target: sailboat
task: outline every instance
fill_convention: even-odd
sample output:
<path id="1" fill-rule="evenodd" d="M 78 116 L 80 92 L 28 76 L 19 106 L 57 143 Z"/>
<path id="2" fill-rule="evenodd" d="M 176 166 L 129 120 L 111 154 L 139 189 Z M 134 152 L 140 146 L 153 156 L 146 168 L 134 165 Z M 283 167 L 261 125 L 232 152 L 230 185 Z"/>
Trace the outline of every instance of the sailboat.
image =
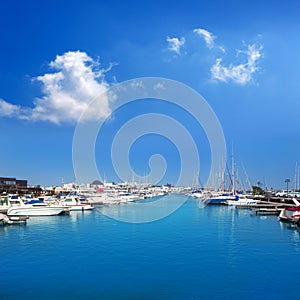
<path id="1" fill-rule="evenodd" d="M 228 167 L 227 169 L 231 182 L 232 187 L 232 191 L 230 192 L 225 193 L 223 192 L 219 192 L 209 195 L 211 196 L 207 198 L 202 201 L 202 204 L 215 204 L 217 205 L 228 204 L 227 201 L 237 201 L 239 200 L 239 196 L 236 194 L 235 187 L 235 175 L 234 164 L 233 153 L 232 156 L 232 176 L 230 173 Z"/>

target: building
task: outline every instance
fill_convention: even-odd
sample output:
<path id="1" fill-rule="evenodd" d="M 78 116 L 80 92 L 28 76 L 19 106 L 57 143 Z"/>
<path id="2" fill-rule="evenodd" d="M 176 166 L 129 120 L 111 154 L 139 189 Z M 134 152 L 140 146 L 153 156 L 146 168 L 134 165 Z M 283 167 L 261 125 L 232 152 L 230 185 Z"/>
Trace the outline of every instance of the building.
<path id="1" fill-rule="evenodd" d="M 31 193 L 38 194 L 42 191 L 40 187 L 28 187 L 28 185 L 27 180 L 20 180 L 15 178 L 7 177 L 0 177 L 0 193 L 15 193 L 22 194 Z"/>

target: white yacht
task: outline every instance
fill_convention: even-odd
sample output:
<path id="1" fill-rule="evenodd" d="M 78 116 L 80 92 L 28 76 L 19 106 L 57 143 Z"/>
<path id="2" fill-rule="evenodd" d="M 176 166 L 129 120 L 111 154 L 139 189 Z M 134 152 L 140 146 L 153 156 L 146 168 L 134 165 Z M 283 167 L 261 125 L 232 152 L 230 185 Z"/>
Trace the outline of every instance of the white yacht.
<path id="1" fill-rule="evenodd" d="M 18 196 L 17 195 L 13 195 L 8 198 L 8 200 L 9 206 L 7 210 L 7 215 L 10 216 L 49 216 L 58 215 L 63 213 L 66 211 L 66 207 L 59 205 L 46 205 L 48 204 L 42 202 L 38 203 L 29 203 L 25 204 L 22 199 Z"/>
<path id="2" fill-rule="evenodd" d="M 68 209 L 71 211 L 78 211 L 93 210 L 94 208 L 91 204 L 85 203 L 81 203 L 77 196 L 66 196 L 66 197 L 60 200 L 60 204 L 64 207 L 70 208 Z"/>
<path id="3" fill-rule="evenodd" d="M 246 195 L 238 195 L 238 199 L 236 200 L 227 200 L 226 203 L 227 204 L 230 206 L 247 206 L 256 205 L 258 201 L 251 198 L 247 198 Z"/>

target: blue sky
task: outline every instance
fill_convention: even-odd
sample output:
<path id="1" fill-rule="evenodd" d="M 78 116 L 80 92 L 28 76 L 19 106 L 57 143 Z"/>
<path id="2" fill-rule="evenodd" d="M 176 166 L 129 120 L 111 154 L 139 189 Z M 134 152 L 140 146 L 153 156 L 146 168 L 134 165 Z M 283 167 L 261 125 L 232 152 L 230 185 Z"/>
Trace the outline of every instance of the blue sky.
<path id="1" fill-rule="evenodd" d="M 112 85 L 134 78 L 148 76 L 164 77 L 182 82 L 199 92 L 207 101 L 218 117 L 223 129 L 229 151 L 233 144 L 237 168 L 244 166 L 252 184 L 263 181 L 267 187 L 283 188 L 285 178 L 294 179 L 295 163 L 300 161 L 300 100 L 300 80 L 299 1 L 278 2 L 270 1 L 187 1 L 183 3 L 171 3 L 167 1 L 51 1 L 0 1 L 0 106 L 1 160 L 0 175 L 28 179 L 30 184 L 48 185 L 74 181 L 72 161 L 72 141 L 76 122 L 92 96 L 107 90 Z M 96 144 L 96 158 L 101 175 L 108 180 L 118 181 L 109 158 L 109 146 L 113 135 L 125 120 L 142 113 L 159 112 L 173 115 L 189 128 L 201 153 L 201 181 L 206 181 L 210 160 L 209 146 L 205 135 L 189 116 L 175 109 L 154 101 L 150 105 L 141 102 L 116 111 L 114 122 L 106 122 Z M 178 152 L 172 143 L 163 137 L 149 135 L 136 142 L 130 154 L 130 160 L 135 171 L 142 175 L 149 172 L 148 157 L 158 152 L 165 155 L 169 168 L 162 182 L 174 182 L 179 169 L 178 162 Z M 104 119 L 110 113 L 110 103 L 104 101 L 99 112 Z M 239 169 L 240 178 L 244 171 Z"/>

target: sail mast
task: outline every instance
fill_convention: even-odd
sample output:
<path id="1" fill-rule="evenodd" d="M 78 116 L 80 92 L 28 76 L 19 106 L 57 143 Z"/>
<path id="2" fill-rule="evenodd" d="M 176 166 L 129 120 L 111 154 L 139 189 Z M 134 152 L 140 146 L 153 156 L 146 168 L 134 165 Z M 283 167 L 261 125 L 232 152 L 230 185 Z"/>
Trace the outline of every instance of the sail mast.
<path id="1" fill-rule="evenodd" d="M 235 194 L 235 177 L 234 162 L 233 147 L 232 145 L 232 193 Z"/>

